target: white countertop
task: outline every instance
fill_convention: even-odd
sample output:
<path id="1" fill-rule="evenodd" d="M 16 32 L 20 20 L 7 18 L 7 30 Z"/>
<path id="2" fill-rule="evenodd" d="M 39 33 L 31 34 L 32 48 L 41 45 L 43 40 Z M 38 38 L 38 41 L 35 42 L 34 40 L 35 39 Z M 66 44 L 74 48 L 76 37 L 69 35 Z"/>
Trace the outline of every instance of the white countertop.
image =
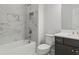
<path id="1" fill-rule="evenodd" d="M 55 36 L 67 38 L 79 40 L 79 34 L 75 34 L 63 32 L 62 32 L 55 34 Z"/>

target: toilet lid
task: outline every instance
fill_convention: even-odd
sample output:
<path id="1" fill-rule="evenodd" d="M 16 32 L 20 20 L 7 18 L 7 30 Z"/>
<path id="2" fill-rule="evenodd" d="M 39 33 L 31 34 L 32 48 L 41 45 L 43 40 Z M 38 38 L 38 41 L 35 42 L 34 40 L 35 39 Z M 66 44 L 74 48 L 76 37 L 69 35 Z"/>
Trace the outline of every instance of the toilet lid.
<path id="1" fill-rule="evenodd" d="M 50 47 L 50 46 L 46 44 L 42 44 L 38 46 L 38 49 L 44 50 L 45 49 L 49 49 Z"/>

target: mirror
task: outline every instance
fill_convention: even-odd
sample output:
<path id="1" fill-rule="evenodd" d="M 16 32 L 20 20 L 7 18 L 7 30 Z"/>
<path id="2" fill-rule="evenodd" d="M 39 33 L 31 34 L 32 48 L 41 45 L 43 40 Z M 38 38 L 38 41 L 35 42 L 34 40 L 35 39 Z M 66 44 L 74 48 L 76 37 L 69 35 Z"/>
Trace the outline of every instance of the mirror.
<path id="1" fill-rule="evenodd" d="M 72 11 L 72 29 L 77 29 L 75 30 L 79 29 L 79 8 L 74 8 Z"/>
<path id="2" fill-rule="evenodd" d="M 61 10 L 62 14 L 61 12 L 62 19 L 61 17 L 62 21 L 62 29 L 77 30 L 79 30 L 79 4 L 62 4 L 62 10 L 61 8 L 62 12 Z"/>

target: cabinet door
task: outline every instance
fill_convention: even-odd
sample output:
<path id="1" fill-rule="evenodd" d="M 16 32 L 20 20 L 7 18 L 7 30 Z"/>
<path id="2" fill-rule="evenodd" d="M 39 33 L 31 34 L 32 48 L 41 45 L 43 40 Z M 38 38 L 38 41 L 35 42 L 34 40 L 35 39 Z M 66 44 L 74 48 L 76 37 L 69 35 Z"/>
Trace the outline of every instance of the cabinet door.
<path id="1" fill-rule="evenodd" d="M 60 37 L 55 37 L 55 54 L 58 55 L 74 55 L 75 54 L 74 49 L 73 47 L 63 44 L 65 43 L 65 39 L 67 41 L 66 39 Z M 69 41 L 70 44 L 72 42 Z M 67 44 L 68 44 L 68 43 L 67 43 Z"/>
<path id="2" fill-rule="evenodd" d="M 55 53 L 57 55 L 71 55 L 78 54 L 78 51 L 76 51 L 76 54 L 74 48 L 66 45 L 56 44 Z"/>
<path id="3" fill-rule="evenodd" d="M 79 55 L 79 48 L 74 48 L 75 52 L 75 55 Z"/>
<path id="4" fill-rule="evenodd" d="M 62 52 L 64 52 L 63 39 L 60 37 L 55 37 L 55 54 L 58 55 L 63 55 L 64 53 Z"/>
<path id="5" fill-rule="evenodd" d="M 55 47 L 55 54 L 58 55 L 63 55 L 64 53 L 64 46 L 61 44 L 56 44 Z"/>
<path id="6" fill-rule="evenodd" d="M 67 55 L 74 55 L 75 53 L 75 52 L 74 48 L 70 46 L 64 45 L 64 54 Z"/>

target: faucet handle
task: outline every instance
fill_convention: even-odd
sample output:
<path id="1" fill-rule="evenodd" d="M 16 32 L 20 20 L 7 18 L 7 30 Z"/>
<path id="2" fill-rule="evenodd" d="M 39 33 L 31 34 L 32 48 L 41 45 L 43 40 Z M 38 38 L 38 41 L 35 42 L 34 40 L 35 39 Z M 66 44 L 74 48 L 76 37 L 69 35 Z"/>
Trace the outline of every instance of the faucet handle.
<path id="1" fill-rule="evenodd" d="M 79 32 L 76 33 L 79 34 Z"/>
<path id="2" fill-rule="evenodd" d="M 75 34 L 75 32 L 72 32 L 72 34 Z"/>

